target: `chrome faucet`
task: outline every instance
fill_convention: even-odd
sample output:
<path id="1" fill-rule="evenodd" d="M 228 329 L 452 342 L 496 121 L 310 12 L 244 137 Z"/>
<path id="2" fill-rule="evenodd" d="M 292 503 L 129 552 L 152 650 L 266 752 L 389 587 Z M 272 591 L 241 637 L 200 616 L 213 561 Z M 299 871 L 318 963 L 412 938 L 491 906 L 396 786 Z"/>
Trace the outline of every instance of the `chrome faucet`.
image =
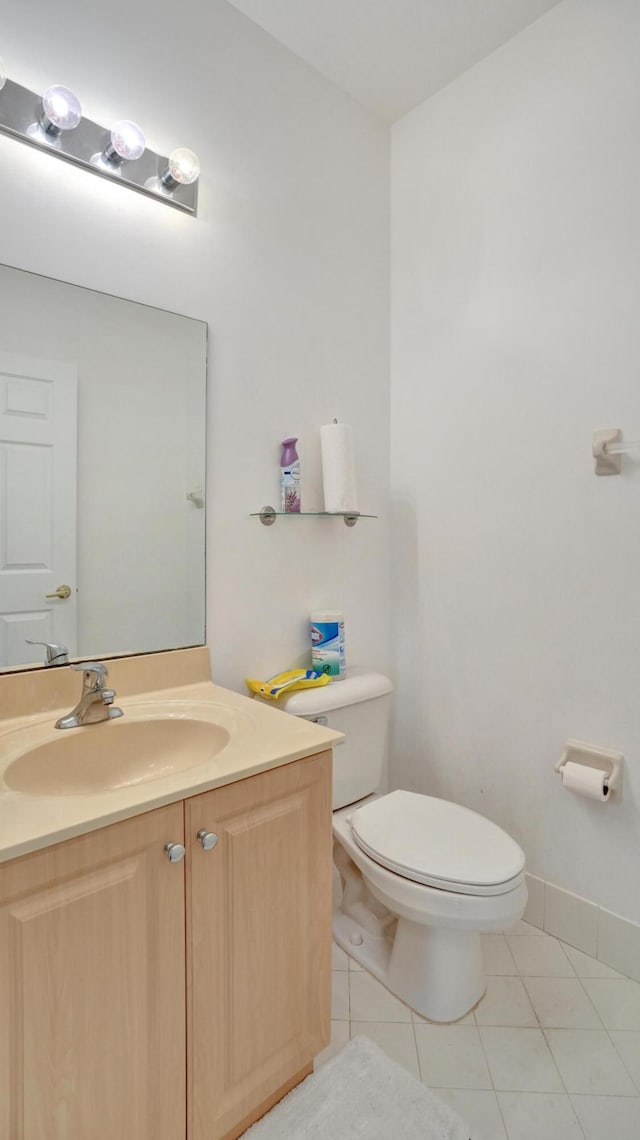
<path id="1" fill-rule="evenodd" d="M 32 645 L 36 645 L 44 647 L 46 651 L 44 664 L 48 667 L 68 664 L 68 650 L 65 645 L 61 645 L 25 639 L 26 643 Z"/>
<path id="2" fill-rule="evenodd" d="M 56 721 L 55 728 L 64 729 L 93 724 L 124 716 L 122 709 L 112 706 L 116 695 L 114 690 L 104 686 L 108 678 L 107 666 L 99 662 L 85 662 L 71 665 L 74 670 L 83 671 L 83 685 L 80 699 L 75 707 L 70 713 Z"/>

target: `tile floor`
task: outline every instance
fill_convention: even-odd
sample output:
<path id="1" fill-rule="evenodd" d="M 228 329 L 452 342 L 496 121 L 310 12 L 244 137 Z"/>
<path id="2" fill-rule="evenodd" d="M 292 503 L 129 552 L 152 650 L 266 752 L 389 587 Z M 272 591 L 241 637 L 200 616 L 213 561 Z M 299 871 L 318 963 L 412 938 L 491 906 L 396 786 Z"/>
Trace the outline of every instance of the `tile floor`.
<path id="1" fill-rule="evenodd" d="M 426 1023 L 334 945 L 332 1042 L 315 1063 L 321 1065 L 354 1035 L 365 1034 L 449 1103 L 471 1124 L 473 1140 L 640 1140 L 640 986 L 570 946 L 523 922 L 506 934 L 482 936 L 488 987 L 486 995 L 474 1012 L 452 1027 Z"/>

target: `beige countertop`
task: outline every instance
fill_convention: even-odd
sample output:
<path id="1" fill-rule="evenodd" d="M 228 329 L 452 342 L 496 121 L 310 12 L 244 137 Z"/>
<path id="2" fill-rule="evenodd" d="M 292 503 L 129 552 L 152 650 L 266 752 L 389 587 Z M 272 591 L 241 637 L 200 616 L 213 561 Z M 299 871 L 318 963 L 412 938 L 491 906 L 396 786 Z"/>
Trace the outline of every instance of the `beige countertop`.
<path id="1" fill-rule="evenodd" d="M 70 706 L 15 716 L 0 715 L 0 863 L 72 837 L 331 748 L 344 738 L 340 733 L 287 714 L 205 680 L 168 687 L 165 677 L 161 685 L 140 691 L 138 685 L 129 684 L 130 694 L 118 692 L 116 703 L 124 712 L 123 719 L 60 731 L 54 728 L 55 719 L 69 711 Z M 5 772 L 27 751 L 75 734 L 81 734 L 88 746 L 87 763 L 91 763 L 90 746 L 97 733 L 112 733 L 115 748 L 119 724 L 156 717 L 193 720 L 223 727 L 229 734 L 229 741 L 215 756 L 177 770 L 161 766 L 152 779 L 144 776 L 134 783 L 126 782 L 126 774 L 118 787 L 47 794 L 15 790 Z M 75 688 L 79 687 L 79 674 L 73 674 Z"/>

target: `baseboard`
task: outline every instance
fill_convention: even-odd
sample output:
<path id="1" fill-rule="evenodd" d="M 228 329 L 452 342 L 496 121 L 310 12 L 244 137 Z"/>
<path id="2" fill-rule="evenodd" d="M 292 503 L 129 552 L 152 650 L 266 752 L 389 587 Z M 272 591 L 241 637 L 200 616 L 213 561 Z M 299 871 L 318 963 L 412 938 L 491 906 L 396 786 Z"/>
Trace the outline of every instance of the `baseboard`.
<path id="1" fill-rule="evenodd" d="M 573 946 L 608 966 L 640 982 L 640 926 L 566 890 L 535 876 L 526 874 L 529 898 L 524 917 L 525 921 Z"/>

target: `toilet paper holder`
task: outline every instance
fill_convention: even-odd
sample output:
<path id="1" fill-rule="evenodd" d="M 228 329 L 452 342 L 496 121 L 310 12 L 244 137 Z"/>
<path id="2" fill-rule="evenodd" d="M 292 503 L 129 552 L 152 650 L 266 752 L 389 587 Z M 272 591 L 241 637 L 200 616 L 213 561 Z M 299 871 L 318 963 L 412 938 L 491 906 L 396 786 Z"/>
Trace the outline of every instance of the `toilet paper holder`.
<path id="1" fill-rule="evenodd" d="M 621 788 L 622 778 L 623 754 L 617 751 L 603 748 L 597 748 L 587 743 L 572 739 L 566 741 L 563 753 L 555 766 L 555 772 L 562 774 L 567 761 L 607 772 L 605 784 L 609 794 Z"/>

